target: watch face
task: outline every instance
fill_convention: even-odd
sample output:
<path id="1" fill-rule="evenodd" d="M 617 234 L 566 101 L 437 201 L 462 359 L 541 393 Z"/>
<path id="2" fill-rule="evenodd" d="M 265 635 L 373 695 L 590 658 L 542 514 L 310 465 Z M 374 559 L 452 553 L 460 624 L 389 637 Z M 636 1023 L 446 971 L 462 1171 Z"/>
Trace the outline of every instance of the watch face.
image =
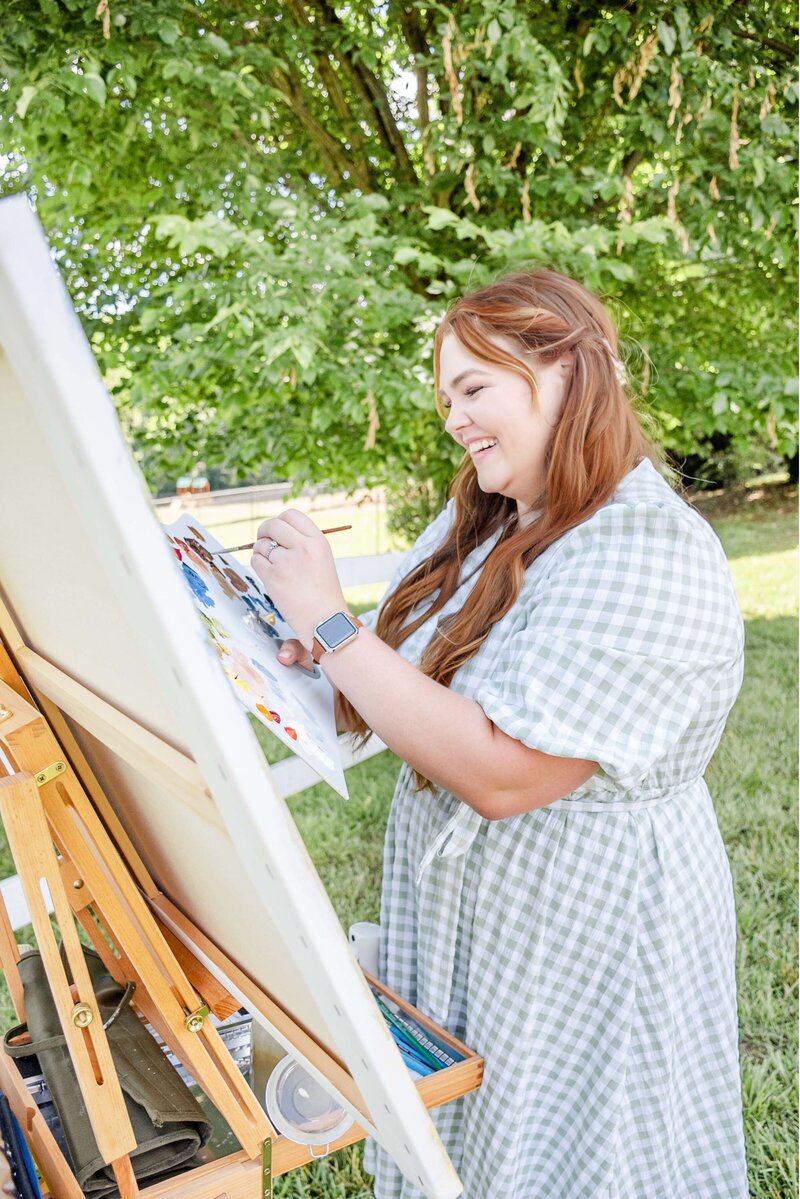
<path id="1" fill-rule="evenodd" d="M 357 629 L 353 622 L 342 612 L 335 614 L 317 626 L 316 634 L 319 639 L 329 650 L 333 650 L 356 633 Z"/>

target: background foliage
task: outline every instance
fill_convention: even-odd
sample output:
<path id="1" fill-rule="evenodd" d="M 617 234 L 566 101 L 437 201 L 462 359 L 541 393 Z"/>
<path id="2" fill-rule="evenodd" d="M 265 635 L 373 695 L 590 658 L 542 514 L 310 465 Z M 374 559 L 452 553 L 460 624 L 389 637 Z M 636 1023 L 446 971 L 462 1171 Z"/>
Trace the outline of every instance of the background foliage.
<path id="1" fill-rule="evenodd" d="M 574 274 L 608 298 L 621 326 L 630 368 L 668 446 L 702 474 L 710 454 L 796 453 L 794 213 L 796 193 L 794 8 L 776 0 L 526 4 L 518 0 L 457 0 L 453 3 L 295 0 L 5 0 L 0 35 L 0 137 L 5 193 L 25 188 L 35 202 L 129 433 L 153 487 L 201 462 L 232 480 L 262 474 L 343 485 L 387 481 L 402 495 L 413 480 L 413 508 L 436 504 L 455 459 L 432 408 L 430 348 L 436 320 L 452 297 L 510 267 L 545 263 Z"/>

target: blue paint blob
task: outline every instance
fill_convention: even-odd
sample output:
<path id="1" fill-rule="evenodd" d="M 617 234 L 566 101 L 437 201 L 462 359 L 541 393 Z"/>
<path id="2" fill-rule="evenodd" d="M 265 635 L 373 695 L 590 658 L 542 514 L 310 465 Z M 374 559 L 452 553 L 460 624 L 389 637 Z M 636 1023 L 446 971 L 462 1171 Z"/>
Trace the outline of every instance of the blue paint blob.
<path id="1" fill-rule="evenodd" d="M 197 600 L 206 608 L 211 608 L 215 607 L 215 602 L 211 597 L 205 584 L 201 577 L 185 562 L 181 562 L 181 567 L 188 584 Z"/>
<path id="2" fill-rule="evenodd" d="M 250 660 L 254 667 L 261 673 L 264 678 L 269 680 L 269 687 L 270 695 L 274 695 L 279 701 L 287 701 L 287 697 L 279 681 L 271 671 L 255 658 L 251 658 Z"/>
<path id="3" fill-rule="evenodd" d="M 251 658 L 250 661 L 262 675 L 270 681 L 274 687 L 278 687 L 278 680 L 271 670 L 265 666 L 255 658 Z"/>

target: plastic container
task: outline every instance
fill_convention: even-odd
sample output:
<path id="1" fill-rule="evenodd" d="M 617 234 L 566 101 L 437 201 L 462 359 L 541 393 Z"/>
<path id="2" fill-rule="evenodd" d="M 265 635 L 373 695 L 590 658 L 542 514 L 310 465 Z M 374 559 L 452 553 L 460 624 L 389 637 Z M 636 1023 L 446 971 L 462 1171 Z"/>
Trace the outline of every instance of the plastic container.
<path id="1" fill-rule="evenodd" d="M 330 1146 L 348 1130 L 354 1122 L 352 1117 L 292 1056 L 285 1056 L 273 1069 L 267 1082 L 265 1098 L 266 1114 L 277 1131 L 296 1143 L 310 1147 L 313 1156 L 323 1156 L 330 1150 Z M 313 1154 L 315 1148 L 323 1148 L 322 1154 Z"/>

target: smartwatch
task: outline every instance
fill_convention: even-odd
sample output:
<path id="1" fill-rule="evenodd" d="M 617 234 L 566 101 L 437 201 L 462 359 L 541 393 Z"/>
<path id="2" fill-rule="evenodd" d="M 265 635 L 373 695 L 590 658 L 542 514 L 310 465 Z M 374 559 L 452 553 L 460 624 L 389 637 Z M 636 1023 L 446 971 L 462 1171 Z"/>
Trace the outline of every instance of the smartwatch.
<path id="1" fill-rule="evenodd" d="M 314 638 L 311 651 L 314 662 L 318 664 L 323 654 L 338 650 L 351 641 L 358 635 L 359 628 L 363 627 L 362 622 L 355 617 L 343 611 L 339 611 L 317 625 L 314 631 Z"/>

